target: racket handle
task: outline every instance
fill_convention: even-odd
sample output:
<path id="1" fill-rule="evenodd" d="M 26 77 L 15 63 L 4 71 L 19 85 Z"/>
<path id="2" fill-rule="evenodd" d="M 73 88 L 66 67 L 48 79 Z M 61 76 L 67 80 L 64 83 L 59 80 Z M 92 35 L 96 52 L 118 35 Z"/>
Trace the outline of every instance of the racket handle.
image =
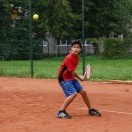
<path id="1" fill-rule="evenodd" d="M 86 80 L 87 73 L 86 70 L 84 74 L 85 75 L 83 75 Z"/>

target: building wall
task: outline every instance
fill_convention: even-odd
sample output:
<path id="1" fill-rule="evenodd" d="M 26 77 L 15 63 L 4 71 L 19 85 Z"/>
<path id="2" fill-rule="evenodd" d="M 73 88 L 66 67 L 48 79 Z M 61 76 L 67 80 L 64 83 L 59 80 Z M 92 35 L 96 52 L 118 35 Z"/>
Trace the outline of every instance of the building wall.
<path id="1" fill-rule="evenodd" d="M 47 55 L 53 54 L 57 56 L 60 55 L 64 55 L 69 53 L 70 51 L 70 46 L 67 42 L 66 40 L 66 43 L 60 43 L 62 42 L 61 40 L 59 44 L 58 44 L 56 39 L 51 36 L 49 36 L 46 38 L 47 39 L 43 41 L 43 48 L 44 54 L 49 54 Z M 104 49 L 103 47 L 103 43 L 101 43 L 97 45 L 91 44 L 86 44 L 85 42 L 85 53 L 86 55 L 90 54 L 103 53 Z M 131 46 L 127 51 L 130 53 L 132 53 L 132 44 Z"/>

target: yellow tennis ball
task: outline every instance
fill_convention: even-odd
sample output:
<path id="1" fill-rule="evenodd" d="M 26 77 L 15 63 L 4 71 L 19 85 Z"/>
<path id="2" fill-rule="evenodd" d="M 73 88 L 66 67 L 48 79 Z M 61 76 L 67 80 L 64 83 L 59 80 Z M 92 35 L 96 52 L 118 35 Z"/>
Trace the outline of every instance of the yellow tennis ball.
<path id="1" fill-rule="evenodd" d="M 34 14 L 33 17 L 34 20 L 38 20 L 39 19 L 39 15 L 38 14 Z"/>

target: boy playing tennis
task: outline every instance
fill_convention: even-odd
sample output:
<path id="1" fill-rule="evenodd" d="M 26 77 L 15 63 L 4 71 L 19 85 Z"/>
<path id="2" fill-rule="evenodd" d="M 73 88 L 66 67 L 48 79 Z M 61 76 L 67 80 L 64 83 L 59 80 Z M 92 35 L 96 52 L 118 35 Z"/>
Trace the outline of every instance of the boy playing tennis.
<path id="1" fill-rule="evenodd" d="M 59 83 L 66 97 L 66 98 L 60 109 L 57 114 L 57 118 L 71 118 L 71 117 L 66 111 L 66 109 L 75 98 L 76 98 L 78 92 L 79 93 L 80 93 L 84 101 L 88 108 L 88 114 L 92 116 L 101 116 L 101 113 L 92 107 L 90 103 L 89 99 L 86 92 L 77 79 L 81 80 L 79 81 L 83 81 L 85 80 L 85 76 L 81 76 L 76 73 L 75 70 L 79 62 L 79 56 L 78 56 L 81 51 L 81 42 L 78 40 L 74 40 L 71 44 L 71 53 L 65 57 L 65 58 L 59 69 L 58 78 Z"/>

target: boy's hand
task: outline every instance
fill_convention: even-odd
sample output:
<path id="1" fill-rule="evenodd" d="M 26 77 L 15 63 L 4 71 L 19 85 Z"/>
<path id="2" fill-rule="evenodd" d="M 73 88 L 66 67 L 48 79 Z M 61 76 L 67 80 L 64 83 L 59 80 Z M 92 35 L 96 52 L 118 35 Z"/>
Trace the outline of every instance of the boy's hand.
<path id="1" fill-rule="evenodd" d="M 79 75 L 79 77 L 81 81 L 85 81 L 86 79 L 86 77 L 84 76 Z"/>
<path id="2" fill-rule="evenodd" d="M 86 80 L 85 79 L 85 77 L 80 75 L 79 74 L 79 79 L 82 81 Z"/>
<path id="3" fill-rule="evenodd" d="M 81 81 L 87 80 L 86 79 L 86 77 L 81 75 L 79 75 L 75 72 L 73 72 L 73 76 L 77 78 Z"/>

